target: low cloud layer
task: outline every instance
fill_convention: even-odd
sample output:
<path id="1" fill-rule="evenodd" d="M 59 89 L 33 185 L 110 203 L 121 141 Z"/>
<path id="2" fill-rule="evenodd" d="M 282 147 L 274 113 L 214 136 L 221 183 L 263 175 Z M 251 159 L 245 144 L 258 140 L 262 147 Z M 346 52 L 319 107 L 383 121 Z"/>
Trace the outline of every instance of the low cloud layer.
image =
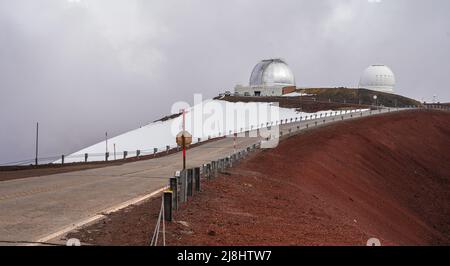
<path id="1" fill-rule="evenodd" d="M 231 90 L 237 83 L 246 84 L 253 66 L 262 58 L 283 57 L 293 69 L 299 86 L 356 86 L 362 70 L 370 64 L 381 63 L 389 65 L 397 75 L 397 92 L 417 99 L 431 101 L 434 94 L 442 101 L 450 101 L 450 91 L 443 82 L 450 68 L 450 20 L 448 13 L 450 2 L 446 0 L 391 0 L 375 1 L 353 0 L 283 0 L 279 1 L 243 0 L 190 0 L 186 1 L 118 0 L 14 0 L 0 0 L 0 163 L 34 157 L 34 125 L 39 120 L 41 128 L 41 156 L 47 156 L 72 152 L 101 140 L 106 130 L 113 136 L 152 121 L 170 112 L 172 103 L 180 100 L 193 101 L 193 93 L 203 93 L 205 97 L 212 97 L 225 90 Z"/>

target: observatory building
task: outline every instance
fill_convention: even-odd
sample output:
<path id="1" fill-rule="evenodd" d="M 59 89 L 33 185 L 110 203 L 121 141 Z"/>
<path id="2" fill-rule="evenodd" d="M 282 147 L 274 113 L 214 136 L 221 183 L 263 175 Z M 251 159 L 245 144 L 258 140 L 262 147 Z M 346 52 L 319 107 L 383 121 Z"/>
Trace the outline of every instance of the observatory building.
<path id="1" fill-rule="evenodd" d="M 365 70 L 362 75 L 359 84 L 359 88 L 363 88 L 371 90 L 389 93 L 394 93 L 396 83 L 395 76 L 391 69 L 385 65 L 372 65 Z"/>
<path id="2" fill-rule="evenodd" d="M 238 85 L 234 88 L 237 95 L 248 96 L 280 96 L 292 92 L 296 89 L 295 77 L 286 62 L 281 59 L 269 59 L 267 60 L 263 60 L 255 66 L 251 74 L 249 86 L 244 86 Z"/>

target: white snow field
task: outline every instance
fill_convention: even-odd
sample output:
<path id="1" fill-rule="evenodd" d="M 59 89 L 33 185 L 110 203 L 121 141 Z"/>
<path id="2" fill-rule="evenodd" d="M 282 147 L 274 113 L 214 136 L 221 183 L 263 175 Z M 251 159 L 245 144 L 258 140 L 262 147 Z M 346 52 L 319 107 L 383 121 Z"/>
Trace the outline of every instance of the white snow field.
<path id="1" fill-rule="evenodd" d="M 218 100 L 208 100 L 187 109 L 185 117 L 186 124 L 185 127 L 193 136 L 193 144 L 205 141 L 210 138 L 214 138 L 226 136 L 275 125 L 279 125 L 281 120 L 283 123 L 299 120 L 310 120 L 315 118 L 315 116 L 320 117 L 340 115 L 341 111 L 335 111 L 331 110 L 314 113 L 308 113 L 298 112 L 294 109 L 281 108 L 275 103 L 258 103 L 254 102 L 250 103 L 234 103 Z M 116 151 L 117 159 L 123 159 L 123 151 L 127 151 L 129 157 L 136 156 L 137 150 L 139 150 L 141 155 L 148 155 L 156 152 L 165 152 L 167 148 L 177 148 L 175 137 L 182 129 L 183 118 L 181 115 L 176 118 L 165 121 L 154 122 L 142 127 L 109 139 L 106 146 L 106 140 L 76 152 L 65 157 L 65 163 L 77 162 L 81 162 L 85 161 L 85 154 L 88 154 L 87 161 L 104 161 L 106 151 L 110 153 L 109 160 L 114 160 L 114 146 Z M 359 112 L 367 110 L 344 110 L 342 113 Z M 61 163 L 60 159 L 53 163 Z"/>
<path id="2" fill-rule="evenodd" d="M 291 93 L 285 94 L 281 97 L 293 97 L 308 96 L 315 96 L 312 94 L 306 94 L 297 92 L 293 92 Z"/>

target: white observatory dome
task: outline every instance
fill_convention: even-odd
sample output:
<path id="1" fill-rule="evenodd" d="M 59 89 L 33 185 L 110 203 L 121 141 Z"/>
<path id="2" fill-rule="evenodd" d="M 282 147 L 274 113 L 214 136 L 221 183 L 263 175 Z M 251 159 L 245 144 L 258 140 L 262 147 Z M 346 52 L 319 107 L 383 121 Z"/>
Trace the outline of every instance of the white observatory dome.
<path id="1" fill-rule="evenodd" d="M 365 70 L 362 75 L 360 79 L 359 88 L 363 88 L 382 92 L 393 93 L 395 88 L 396 83 L 395 76 L 391 69 L 385 65 L 372 65 Z"/>
<path id="2" fill-rule="evenodd" d="M 295 79 L 293 73 L 287 64 L 283 60 L 279 59 L 271 59 L 267 60 L 264 60 L 257 64 L 254 68 L 250 78 L 250 86 L 295 86 Z"/>

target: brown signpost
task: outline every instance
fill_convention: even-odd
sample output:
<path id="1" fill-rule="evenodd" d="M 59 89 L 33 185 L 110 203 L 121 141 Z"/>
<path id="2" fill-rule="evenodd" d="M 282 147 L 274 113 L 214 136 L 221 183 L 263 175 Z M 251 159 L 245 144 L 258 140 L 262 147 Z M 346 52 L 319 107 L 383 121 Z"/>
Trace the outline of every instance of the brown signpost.
<path id="1" fill-rule="evenodd" d="M 192 143 L 192 136 L 189 132 L 185 131 L 181 131 L 181 132 L 177 134 L 176 139 L 177 144 L 182 147 L 183 153 L 183 170 L 187 169 L 186 168 L 186 150 L 188 146 Z"/>
<path id="2" fill-rule="evenodd" d="M 185 115 L 186 113 L 184 109 L 183 112 L 183 130 L 179 133 L 177 134 L 176 139 L 176 143 L 180 146 L 182 147 L 183 153 L 183 170 L 187 169 L 186 168 L 186 150 L 188 146 L 192 143 L 192 136 L 189 132 L 185 130 Z"/>

